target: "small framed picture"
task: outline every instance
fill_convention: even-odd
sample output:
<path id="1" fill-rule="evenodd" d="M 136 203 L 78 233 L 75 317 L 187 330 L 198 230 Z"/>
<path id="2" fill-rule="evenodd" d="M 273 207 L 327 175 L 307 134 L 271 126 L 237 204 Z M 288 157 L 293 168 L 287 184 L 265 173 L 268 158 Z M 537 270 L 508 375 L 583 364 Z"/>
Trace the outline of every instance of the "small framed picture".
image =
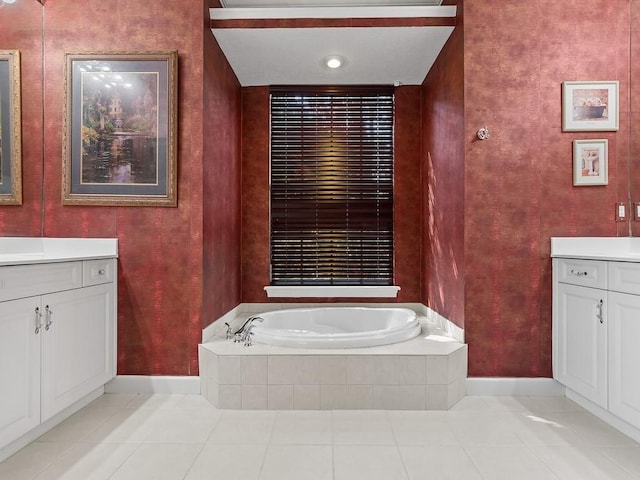
<path id="1" fill-rule="evenodd" d="M 619 91 L 619 81 L 595 81 L 593 82 L 564 82 L 562 94 L 562 131 L 617 131 L 619 127 L 619 111 L 618 107 Z"/>
<path id="2" fill-rule="evenodd" d="M 575 140 L 573 143 L 573 186 L 587 186 L 608 185 L 608 140 L 604 139 L 597 139 L 595 140 Z"/>

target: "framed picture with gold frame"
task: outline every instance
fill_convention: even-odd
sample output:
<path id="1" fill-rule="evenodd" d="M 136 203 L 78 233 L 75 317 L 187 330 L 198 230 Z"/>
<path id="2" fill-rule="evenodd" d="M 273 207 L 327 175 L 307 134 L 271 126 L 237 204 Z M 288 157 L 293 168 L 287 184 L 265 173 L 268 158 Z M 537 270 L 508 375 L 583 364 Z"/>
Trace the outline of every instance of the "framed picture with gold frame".
<path id="1" fill-rule="evenodd" d="M 178 55 L 176 51 L 167 52 L 65 53 L 65 97 L 63 171 L 63 205 L 177 206 L 177 95 Z"/>
<path id="2" fill-rule="evenodd" d="M 16 50 L 0 50 L 0 205 L 22 205 L 22 154 L 21 131 L 21 90 L 20 67 L 20 52 Z"/>

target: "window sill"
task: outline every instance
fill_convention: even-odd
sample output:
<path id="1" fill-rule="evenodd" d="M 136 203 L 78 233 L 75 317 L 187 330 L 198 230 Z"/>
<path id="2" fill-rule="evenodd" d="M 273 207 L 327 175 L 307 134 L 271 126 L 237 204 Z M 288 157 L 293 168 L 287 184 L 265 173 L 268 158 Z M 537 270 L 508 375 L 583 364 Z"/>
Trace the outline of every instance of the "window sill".
<path id="1" fill-rule="evenodd" d="M 264 288 L 269 298 L 396 298 L 401 288 L 398 286 L 265 286 Z"/>

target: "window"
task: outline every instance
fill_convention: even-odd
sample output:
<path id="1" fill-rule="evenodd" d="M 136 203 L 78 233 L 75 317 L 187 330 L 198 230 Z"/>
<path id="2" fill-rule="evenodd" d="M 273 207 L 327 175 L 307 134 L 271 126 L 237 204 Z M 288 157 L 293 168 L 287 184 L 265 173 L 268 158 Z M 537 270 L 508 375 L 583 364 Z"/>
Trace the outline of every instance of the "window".
<path id="1" fill-rule="evenodd" d="M 294 91 L 271 90 L 271 285 L 339 285 L 393 285 L 393 149 L 394 99 L 393 90 L 363 89 L 310 91 L 298 89 Z"/>

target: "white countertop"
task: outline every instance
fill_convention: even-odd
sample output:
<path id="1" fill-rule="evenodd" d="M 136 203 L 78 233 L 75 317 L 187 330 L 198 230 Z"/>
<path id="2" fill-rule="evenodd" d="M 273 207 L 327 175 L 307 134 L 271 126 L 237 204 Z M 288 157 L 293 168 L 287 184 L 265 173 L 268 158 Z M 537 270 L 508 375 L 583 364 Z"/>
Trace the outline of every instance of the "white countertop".
<path id="1" fill-rule="evenodd" d="M 573 258 L 615 261 L 640 262 L 640 237 L 551 237 L 551 257 L 558 258 Z"/>
<path id="2" fill-rule="evenodd" d="M 0 266 L 32 264 L 95 259 L 108 258 L 114 258 L 118 256 L 118 240 L 114 238 L 55 238 L 33 237 L 0 237 Z"/>

